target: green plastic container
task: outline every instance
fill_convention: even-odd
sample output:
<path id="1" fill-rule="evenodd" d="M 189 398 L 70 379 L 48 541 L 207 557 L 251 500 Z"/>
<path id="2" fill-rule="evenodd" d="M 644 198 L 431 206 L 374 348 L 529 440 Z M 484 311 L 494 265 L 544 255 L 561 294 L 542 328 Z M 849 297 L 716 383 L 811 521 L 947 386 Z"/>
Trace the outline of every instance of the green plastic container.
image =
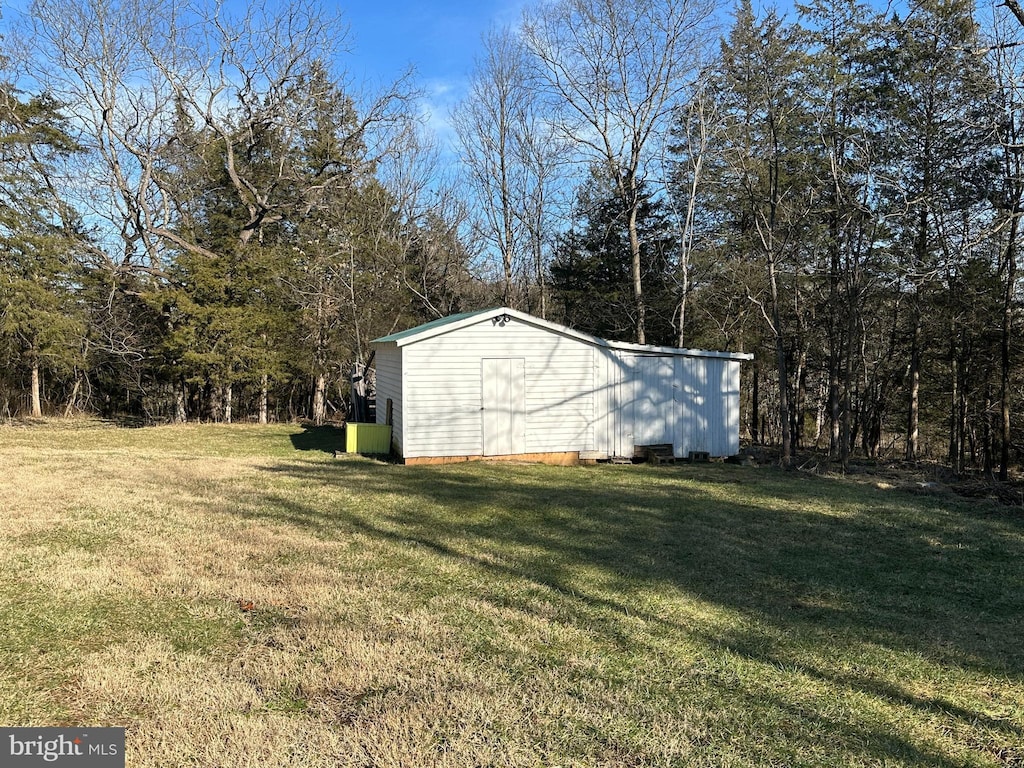
<path id="1" fill-rule="evenodd" d="M 366 423 L 346 423 L 346 453 L 370 454 L 377 455 L 390 453 L 391 443 L 391 425 L 386 425 Z"/>

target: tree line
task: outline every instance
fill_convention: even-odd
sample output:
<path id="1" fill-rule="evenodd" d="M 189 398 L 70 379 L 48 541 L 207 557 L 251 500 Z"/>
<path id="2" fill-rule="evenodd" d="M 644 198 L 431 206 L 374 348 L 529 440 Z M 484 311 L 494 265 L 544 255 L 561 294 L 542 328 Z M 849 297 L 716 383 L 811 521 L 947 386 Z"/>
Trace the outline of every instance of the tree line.
<path id="1" fill-rule="evenodd" d="M 474 171 L 486 238 L 503 257 L 506 291 L 528 306 L 546 308 L 575 328 L 641 342 L 754 351 L 744 393 L 747 437 L 779 446 L 785 464 L 801 449 L 820 449 L 845 466 L 852 455 L 945 459 L 956 472 L 977 467 L 1006 477 L 1021 448 L 1020 291 L 1017 278 L 1021 193 L 1021 32 L 1024 15 L 1015 4 L 984 7 L 960 0 L 925 0 L 897 12 L 847 0 L 799 2 L 789 16 L 739 0 L 723 22 L 722 9 L 699 2 L 574 0 L 528 10 L 521 25 L 489 36 L 459 128 L 467 162 Z M 532 232 L 552 232 L 545 269 L 536 269 Z"/>
<path id="2" fill-rule="evenodd" d="M 458 311 L 503 303 L 606 337 L 651 344 L 751 351 L 756 360 L 744 373 L 744 432 L 752 441 L 777 445 L 786 463 L 801 449 L 818 448 L 845 465 L 853 455 L 946 459 L 956 472 L 977 468 L 1007 476 L 1020 452 L 1022 377 L 1018 238 L 1024 183 L 1020 132 L 1023 23 L 1009 5 L 984 7 L 962 0 L 924 0 L 898 12 L 843 0 L 814 0 L 784 16 L 742 0 L 728 8 L 703 0 L 560 0 L 527 7 L 518 23 L 486 34 L 464 100 L 452 110 L 457 164 L 423 126 L 413 72 L 388 85 L 358 86 L 343 71 L 346 28 L 314 1 L 250 6 L 233 16 L 219 4 L 36 0 L 4 37 L 8 82 L 0 91 L 0 239 L 0 407 L 5 415 L 87 411 L 155 420 L 341 418 L 353 407 L 352 385 L 370 365 L 370 338 Z"/>
<path id="3" fill-rule="evenodd" d="M 0 265 L 0 350 L 6 363 L 0 382 L 0 408 L 5 414 L 86 411 L 151 420 L 315 419 L 343 415 L 353 365 L 367 363 L 369 339 L 400 326 L 439 316 L 476 297 L 469 252 L 460 241 L 461 205 L 436 177 L 437 151 L 419 125 L 413 78 L 357 90 L 339 66 L 348 36 L 343 21 L 315 2 L 249 5 L 235 15 L 221 4 L 94 0 L 70 3 L 39 0 L 7 32 L 8 82 L 3 89 L 3 253 Z"/>

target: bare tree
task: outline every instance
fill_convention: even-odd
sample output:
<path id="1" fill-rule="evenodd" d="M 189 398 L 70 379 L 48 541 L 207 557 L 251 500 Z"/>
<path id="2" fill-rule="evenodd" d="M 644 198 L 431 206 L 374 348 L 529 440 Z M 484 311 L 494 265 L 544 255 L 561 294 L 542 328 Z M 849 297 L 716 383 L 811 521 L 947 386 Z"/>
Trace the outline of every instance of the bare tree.
<path id="1" fill-rule="evenodd" d="M 150 66 L 145 41 L 175 28 L 177 15 L 172 3 L 115 2 L 111 0 L 35 0 L 22 27 L 17 30 L 26 77 L 56 98 L 79 133 L 76 137 L 86 153 L 75 158 L 74 172 L 62 180 L 60 194 L 98 228 L 89 255 L 113 274 L 142 269 L 158 273 L 162 267 L 161 242 L 153 230 L 168 225 L 172 206 L 154 181 L 161 143 L 166 140 L 166 118 L 173 108 L 171 88 Z"/>
<path id="2" fill-rule="evenodd" d="M 500 255 L 502 272 L 502 302 L 509 306 L 524 308 L 536 297 L 541 315 L 546 314 L 546 293 L 544 283 L 544 252 L 546 225 L 556 196 L 551 186 L 559 147 L 548 123 L 540 112 L 534 63 L 513 29 L 492 30 L 484 37 L 484 54 L 477 62 L 467 97 L 452 111 L 452 121 L 458 133 L 462 162 L 472 184 L 480 238 Z M 529 288 L 531 280 L 536 281 L 538 295 L 531 297 Z"/>
<path id="3" fill-rule="evenodd" d="M 654 151 L 666 134 L 674 108 L 686 100 L 702 58 L 714 6 L 706 0 L 565 0 L 552 4 L 543 4 L 524 14 L 522 30 L 524 43 L 540 63 L 546 92 L 550 98 L 559 130 L 592 162 L 596 160 L 611 173 L 626 221 L 631 252 L 636 341 L 646 341 L 646 308 L 642 280 L 641 251 L 637 219 L 642 201 L 640 192 Z"/>
<path id="4" fill-rule="evenodd" d="M 436 319 L 458 311 L 458 300 L 468 276 L 466 270 L 470 254 L 461 252 L 461 233 L 466 227 L 470 215 L 464 199 L 462 185 L 445 167 L 445 160 L 436 137 L 411 119 L 395 138 L 395 151 L 387 155 L 378 165 L 377 176 L 390 196 L 398 224 L 398 242 L 393 261 L 386 263 L 389 271 L 411 295 L 424 317 Z"/>
<path id="5" fill-rule="evenodd" d="M 522 122 L 521 114 L 529 97 L 525 77 L 526 64 L 522 49 L 513 35 L 507 30 L 492 30 L 484 37 L 484 55 L 477 60 L 467 97 L 452 111 L 452 121 L 458 134 L 462 160 L 475 189 L 482 238 L 497 250 L 502 264 L 502 304 L 515 307 L 519 302 L 514 290 L 515 275 L 521 260 L 524 241 L 516 211 L 518 202 L 515 198 L 516 177 L 523 172 L 514 155 L 514 131 Z"/>
<path id="6" fill-rule="evenodd" d="M 671 180 L 668 199 L 677 227 L 677 301 L 673 321 L 676 328 L 676 342 L 679 347 L 685 346 L 688 301 L 692 290 L 692 257 L 696 247 L 698 209 L 701 204 L 701 190 L 706 164 L 720 126 L 715 101 L 709 92 L 709 80 L 703 74 L 697 82 L 692 98 L 678 109 L 677 123 L 673 132 L 675 140 L 670 152 L 676 156 L 673 169 L 664 175 Z"/>
<path id="7" fill-rule="evenodd" d="M 65 106 L 88 153 L 75 178 L 67 179 L 68 197 L 81 204 L 85 217 L 98 231 L 91 251 L 97 264 L 115 275 L 110 285 L 124 285 L 142 271 L 166 283 L 168 262 L 185 254 L 196 261 L 244 257 L 265 245 L 263 238 L 292 231 L 297 220 L 337 208 L 337 192 L 361 183 L 390 152 L 411 118 L 414 96 L 407 77 L 369 93 L 353 95 L 335 56 L 325 60 L 325 51 L 344 51 L 348 31 L 338 16 L 327 12 L 317 0 L 288 3 L 254 2 L 236 12 L 214 0 L 192 4 L 135 0 L 36 0 L 24 28 L 27 69 L 35 80 Z M 234 218 L 213 237 L 203 208 L 212 197 Z M 231 374 L 217 384 L 219 403 L 231 403 Z"/>
<path id="8" fill-rule="evenodd" d="M 1001 193 L 997 198 L 997 224 L 1001 238 L 997 273 L 1001 282 L 1000 360 L 999 371 L 999 443 L 998 476 L 1000 480 L 1008 480 L 1011 448 L 1012 379 L 1014 348 L 1014 306 L 1017 299 L 1017 269 L 1020 256 L 1021 217 L 1024 213 L 1024 127 L 1021 123 L 1024 112 L 1024 57 L 1019 46 L 1020 41 L 1008 28 L 1018 26 L 994 12 L 992 33 L 988 52 L 1004 118 L 999 131 L 1000 183 Z M 1015 0 L 1008 0 L 998 4 L 1009 8 L 1020 24 L 1024 26 L 1024 14 Z"/>
<path id="9" fill-rule="evenodd" d="M 556 135 L 550 123 L 542 114 L 531 111 L 522 114 L 516 142 L 517 154 L 524 166 L 521 209 L 518 216 L 526 236 L 528 253 L 536 289 L 536 296 L 529 292 L 526 300 L 528 310 L 538 312 L 542 318 L 548 315 L 547 263 L 552 231 L 567 206 L 566 195 L 568 188 L 562 179 L 563 160 L 565 142 Z"/>

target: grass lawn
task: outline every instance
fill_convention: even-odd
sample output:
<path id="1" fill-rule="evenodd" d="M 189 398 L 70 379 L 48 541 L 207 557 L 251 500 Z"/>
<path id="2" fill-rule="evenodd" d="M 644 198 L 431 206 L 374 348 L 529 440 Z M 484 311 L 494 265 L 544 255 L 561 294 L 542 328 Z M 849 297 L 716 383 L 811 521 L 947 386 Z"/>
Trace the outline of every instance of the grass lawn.
<path id="1" fill-rule="evenodd" d="M 722 465 L 558 467 L 476 464 L 416 468 L 332 456 L 334 434 L 293 426 L 116 428 L 76 422 L 0 429 L 0 725 L 125 725 L 131 766 L 1024 766 L 1024 514 L 997 507 L 879 487 L 868 482 Z"/>

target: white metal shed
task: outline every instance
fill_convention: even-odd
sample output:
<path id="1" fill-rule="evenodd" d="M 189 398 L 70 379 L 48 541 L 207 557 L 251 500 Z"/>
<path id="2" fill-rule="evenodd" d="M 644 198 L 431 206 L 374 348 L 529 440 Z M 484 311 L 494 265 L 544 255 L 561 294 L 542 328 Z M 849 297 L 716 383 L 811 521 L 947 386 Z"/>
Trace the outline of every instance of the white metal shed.
<path id="1" fill-rule="evenodd" d="M 486 458 L 525 458 L 562 463 L 578 462 L 581 453 L 588 457 L 634 456 L 635 446 L 671 444 L 674 455 L 682 458 L 697 450 L 713 456 L 731 456 L 739 451 L 739 403 L 740 361 L 752 359 L 750 354 L 648 346 L 604 340 L 509 308 L 504 307 L 455 315 L 375 340 L 377 421 L 382 424 L 391 415 L 393 449 L 410 464 Z"/>

